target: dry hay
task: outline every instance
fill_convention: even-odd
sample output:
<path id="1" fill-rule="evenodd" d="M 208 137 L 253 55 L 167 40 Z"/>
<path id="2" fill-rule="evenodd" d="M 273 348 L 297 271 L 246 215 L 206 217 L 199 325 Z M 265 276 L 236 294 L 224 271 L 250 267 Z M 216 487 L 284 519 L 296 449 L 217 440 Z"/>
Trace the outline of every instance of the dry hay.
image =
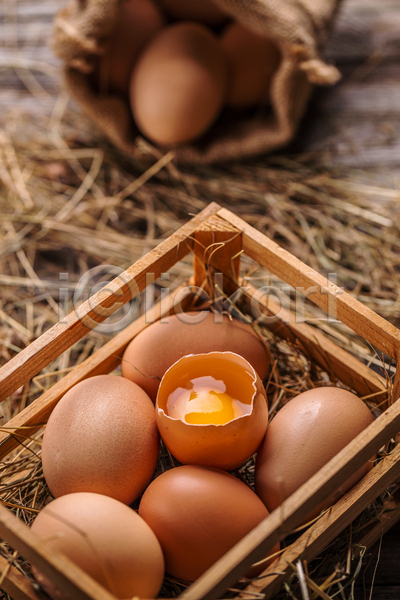
<path id="1" fill-rule="evenodd" d="M 36 122 L 17 114 L 0 133 L 0 274 L 1 365 L 59 320 L 65 306 L 64 297 L 71 297 L 82 276 L 100 264 L 126 268 L 213 200 L 230 209 L 322 274 L 337 273 L 337 283 L 378 313 L 399 326 L 397 277 L 400 265 L 400 219 L 399 190 L 384 187 L 367 173 L 329 168 L 312 155 L 288 156 L 282 154 L 245 163 L 197 168 L 179 168 L 172 162 L 173 153 L 162 155 L 143 140 L 138 142 L 136 159 L 127 160 L 105 141 L 94 136 L 91 126 L 61 96 L 51 119 Z M 42 476 L 40 456 L 42 431 L 1 464 L 1 501 L 28 524 L 50 497 Z M 394 492 L 394 488 L 386 492 L 353 523 L 351 537 L 348 529 L 303 573 L 313 593 L 344 596 L 340 586 L 351 585 L 359 563 L 348 561 L 348 553 Z M 292 344 L 274 339 L 267 329 L 262 329 L 272 347 L 275 368 L 267 386 L 270 403 L 274 411 L 295 394 L 310 387 L 328 383 L 328 375 L 314 366 Z M 6 421 L 102 345 L 111 335 L 94 330 L 4 402 Z M 365 361 L 381 367 L 383 358 L 343 325 L 318 322 L 337 343 Z M 275 277 L 243 259 L 243 274 L 254 283 L 267 282 L 279 285 Z M 29 574 L 29 566 L 3 543 L 0 552 L 22 572 Z M 191 273 L 190 258 L 172 269 L 175 286 Z M 300 597 L 298 567 L 282 596 Z M 175 597 L 183 587 L 177 582 L 168 579 L 162 595 Z M 240 473 L 251 485 L 254 464 L 251 460 Z M 320 312 L 309 303 L 306 310 L 310 321 L 320 318 Z M 160 470 L 171 467 L 171 457 L 165 452 L 159 465 Z M 389 379 L 388 366 L 383 367 L 380 374 Z M 93 275 L 89 287 L 101 280 Z"/>

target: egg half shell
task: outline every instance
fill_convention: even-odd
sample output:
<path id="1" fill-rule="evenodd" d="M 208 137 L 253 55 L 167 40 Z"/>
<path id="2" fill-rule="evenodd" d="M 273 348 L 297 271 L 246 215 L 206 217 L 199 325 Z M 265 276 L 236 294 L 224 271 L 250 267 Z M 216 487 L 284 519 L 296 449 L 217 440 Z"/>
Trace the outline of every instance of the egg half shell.
<path id="1" fill-rule="evenodd" d="M 91 493 L 77 493 L 63 496 L 46 505 L 33 522 L 31 530 L 53 548 L 63 554 L 118 598 L 125 599 L 135 596 L 143 598 L 155 598 L 161 587 L 164 574 L 164 560 L 160 545 L 155 535 L 149 526 L 134 510 L 110 497 Z M 72 598 L 57 589 L 51 581 L 35 567 L 34 573 L 38 581 L 52 598 L 68 600 Z"/>
<path id="2" fill-rule="evenodd" d="M 200 354 L 215 351 L 223 352 L 228 351 L 241 355 L 250 363 L 262 380 L 266 377 L 270 364 L 270 355 L 267 349 L 250 325 L 233 320 L 224 315 L 221 322 L 215 320 L 215 314 L 206 311 L 202 312 L 193 311 L 172 316 L 166 320 L 153 323 L 134 338 L 128 346 L 123 356 L 121 367 L 123 376 L 133 381 L 143 388 L 154 402 L 161 379 L 169 367 L 182 357 L 189 354 Z"/>
<path id="3" fill-rule="evenodd" d="M 262 499 L 269 511 L 273 511 L 361 432 L 373 421 L 373 416 L 363 401 L 351 392 L 335 387 L 320 387 L 305 392 L 290 400 L 277 414 L 270 423 L 264 440 L 259 449 L 255 471 L 255 487 L 257 495 Z M 351 477 L 325 502 L 316 508 L 309 518 L 317 516 L 322 509 L 328 507 L 349 489 L 373 467 L 370 460 Z"/>
<path id="4" fill-rule="evenodd" d="M 163 549 L 166 565 L 166 570 L 170 575 L 191 581 L 196 579 L 263 520 L 268 516 L 268 511 L 256 495 L 247 485 L 228 473 L 215 469 L 198 466 L 189 465 L 175 468 L 163 473 L 150 484 L 142 497 L 138 513 L 150 526 L 155 533 Z M 270 552 L 277 552 L 279 545 Z"/>
<path id="5" fill-rule="evenodd" d="M 98 375 L 78 383 L 63 396 L 51 414 L 46 427 L 42 447 L 43 472 L 48 486 L 55 497 L 76 492 L 92 492 L 108 495 L 129 505 L 137 498 L 149 482 L 155 470 L 159 452 L 159 435 L 155 421 L 154 406 L 147 394 L 136 384 L 124 378 L 113 375 Z"/>
<path id="6" fill-rule="evenodd" d="M 243 357 L 230 352 L 212 353 L 185 356 L 168 369 L 161 382 L 156 401 L 156 421 L 161 436 L 167 448 L 182 464 L 206 465 L 229 471 L 238 467 L 255 453 L 265 435 L 268 419 L 268 405 L 264 387 L 260 379 L 252 367 Z M 168 397 L 178 388 L 185 388 L 192 378 L 210 376 L 224 381 L 227 393 L 238 400 L 250 404 L 250 412 L 237 417 L 224 424 L 191 424 L 182 419 L 169 416 L 167 409 Z"/>

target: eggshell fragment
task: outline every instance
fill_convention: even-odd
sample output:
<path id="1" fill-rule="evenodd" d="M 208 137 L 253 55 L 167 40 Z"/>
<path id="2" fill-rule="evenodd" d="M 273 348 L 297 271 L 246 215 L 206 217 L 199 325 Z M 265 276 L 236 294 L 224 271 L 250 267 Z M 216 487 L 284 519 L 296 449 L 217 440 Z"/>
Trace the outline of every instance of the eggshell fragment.
<path id="1" fill-rule="evenodd" d="M 263 438 L 267 427 L 268 415 L 268 406 L 264 387 L 260 379 L 247 361 L 238 355 L 229 352 L 221 353 L 214 352 L 206 354 L 185 356 L 174 364 L 164 375 L 158 392 L 156 404 L 156 419 L 160 434 L 167 448 L 183 464 L 206 465 L 229 471 L 238 467 L 255 453 Z M 170 395 L 176 390 L 188 388 L 191 380 L 195 377 L 206 377 L 211 375 L 216 380 L 222 380 L 226 387 L 226 392 L 232 397 L 249 406 L 250 412 L 237 417 L 224 424 L 191 424 L 180 418 L 174 418 L 169 415 L 167 406 Z"/>
<path id="2" fill-rule="evenodd" d="M 225 472 L 205 467 L 188 465 L 172 469 L 162 474 L 149 485 L 142 498 L 139 508 L 139 513 L 156 534 L 164 553 L 166 570 L 170 575 L 191 581 L 197 578 L 241 539 L 268 516 L 268 511 L 260 500 L 248 486 L 233 476 Z"/>
<path id="3" fill-rule="evenodd" d="M 39 513 L 31 527 L 32 532 L 45 541 L 53 548 L 62 553 L 118 598 L 124 599 L 136 596 L 143 598 L 155 598 L 160 590 L 164 574 L 164 560 L 160 545 L 153 531 L 135 511 L 114 499 L 94 493 L 76 493 L 63 496 L 51 502 Z M 53 583 L 35 567 L 34 573 L 38 581 L 51 597 L 66 600 L 71 600 L 71 597 L 56 589 Z"/>
<path id="4" fill-rule="evenodd" d="M 209 25 L 218 25 L 226 21 L 227 16 L 215 3 L 210 0 L 161 0 L 162 4 L 172 17 L 183 20 L 191 20 L 200 22 Z"/>
<path id="5" fill-rule="evenodd" d="M 117 22 L 112 34 L 106 42 L 105 52 L 101 59 L 99 69 L 100 91 L 106 93 L 112 90 L 128 96 L 129 84 L 133 67 L 140 53 L 144 47 L 161 29 L 165 23 L 164 18 L 154 2 L 150 0 L 123 0 L 120 4 Z"/>
<path id="6" fill-rule="evenodd" d="M 138 497 L 150 480 L 155 470 L 159 452 L 159 436 L 155 420 L 154 407 L 149 397 L 139 386 L 124 378 L 113 375 L 99 375 L 80 382 L 66 393 L 50 415 L 43 439 L 42 454 L 43 470 L 46 481 L 52 493 L 56 497 L 75 492 L 93 492 L 108 495 L 129 505 Z"/>
<path id="7" fill-rule="evenodd" d="M 224 30 L 221 39 L 221 43 L 228 59 L 229 77 L 227 100 L 229 106 L 240 108 L 256 106 L 269 101 L 269 95 L 271 82 L 279 64 L 280 58 L 279 50 L 271 40 L 255 33 L 237 23 L 233 23 Z"/>
<path id="8" fill-rule="evenodd" d="M 255 471 L 255 487 L 257 495 L 261 498 L 270 512 L 276 508 L 340 451 L 373 421 L 373 416 L 363 401 L 349 391 L 333 387 L 320 387 L 305 392 L 292 399 L 279 411 L 270 424 L 263 442 L 258 453 Z M 349 489 L 372 468 L 372 462 L 367 462 L 334 493 L 330 499 L 317 508 L 310 518 L 335 501 Z"/>
<path id="9" fill-rule="evenodd" d="M 214 122 L 221 111 L 225 97 L 227 78 L 226 60 L 218 40 L 210 30 L 198 23 L 183 22 L 166 27 L 150 43 L 142 53 L 133 71 L 130 89 L 130 98 L 132 111 L 135 122 L 142 133 L 155 143 L 166 146 L 179 144 L 193 140 L 204 134 Z"/>
<path id="10" fill-rule="evenodd" d="M 265 378 L 268 372 L 270 364 L 270 354 L 250 325 L 245 324 L 235 320 L 231 320 L 226 316 L 222 316 L 222 322 L 216 322 L 214 314 L 205 312 L 201 313 L 193 311 L 172 316 L 165 322 L 157 321 L 145 329 L 130 342 L 123 356 L 122 365 L 122 375 L 133 381 L 143 388 L 154 402 L 161 378 L 170 366 L 182 357 L 189 354 L 199 354 L 215 351 L 231 351 L 244 357 L 256 371 L 261 379 Z"/>

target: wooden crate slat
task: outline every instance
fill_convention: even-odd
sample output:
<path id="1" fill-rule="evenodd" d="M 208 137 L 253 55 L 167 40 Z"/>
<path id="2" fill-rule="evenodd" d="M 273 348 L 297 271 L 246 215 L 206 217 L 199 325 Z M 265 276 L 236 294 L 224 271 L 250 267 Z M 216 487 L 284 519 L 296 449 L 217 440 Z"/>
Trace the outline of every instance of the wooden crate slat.
<path id="1" fill-rule="evenodd" d="M 111 594 L 72 562 L 31 532 L 30 528 L 3 506 L 0 506 L 0 536 L 34 565 L 75 600 L 116 600 L 115 596 Z"/>
<path id="2" fill-rule="evenodd" d="M 400 396 L 400 368 L 398 367 L 399 363 L 400 355 L 400 351 L 399 354 L 397 358 L 397 366 L 394 378 L 392 392 L 392 401 L 393 401 L 397 400 Z"/>
<path id="3" fill-rule="evenodd" d="M 0 576 L 6 571 L 7 574 L 0 586 L 3 591 L 10 595 L 13 600 L 43 600 L 43 598 L 36 593 L 31 583 L 17 568 L 12 565 L 2 556 L 0 556 Z"/>
<path id="4" fill-rule="evenodd" d="M 400 348 L 400 331 L 394 326 L 358 301 L 349 294 L 340 290 L 321 275 L 288 252 L 241 219 L 226 209 L 221 209 L 217 214 L 242 231 L 243 235 L 243 250 L 250 257 L 298 290 L 302 289 L 309 290 L 315 286 L 315 293 L 309 294 L 308 298 L 328 313 L 335 312 L 338 319 L 369 342 L 393 358 L 397 358 Z"/>
<path id="5" fill-rule="evenodd" d="M 396 402 L 383 413 L 330 461 L 284 502 L 261 523 L 195 582 L 180 596 L 181 600 L 214 600 L 241 577 L 252 564 L 262 559 L 273 546 L 306 519 L 309 514 L 332 493 L 353 473 L 375 454 L 384 443 L 395 435 L 400 428 L 400 402 Z"/>
<path id="6" fill-rule="evenodd" d="M 269 600 L 274 594 L 278 592 L 284 582 L 292 572 L 289 563 L 295 564 L 300 558 L 309 561 L 314 558 L 362 512 L 381 492 L 400 477 L 400 446 L 397 446 L 391 454 L 385 457 L 356 485 L 316 522 L 273 563 L 259 575 L 266 578 L 255 580 L 247 586 L 239 597 L 245 599 L 254 594 L 263 592 L 265 600 Z M 383 523 L 376 526 L 369 537 L 362 541 L 361 545 L 367 543 L 369 547 L 381 535 L 383 528 Z M 400 517 L 400 508 L 395 515 L 397 521 Z"/>
<path id="7" fill-rule="evenodd" d="M 146 287 L 146 274 L 153 273 L 155 280 L 164 272 L 169 270 L 174 264 L 183 258 L 191 251 L 193 242 L 191 237 L 198 226 L 218 210 L 219 206 L 213 203 L 182 227 L 111 282 L 102 290 L 90 298 L 63 320 L 55 325 L 8 362 L 0 371 L 0 401 L 5 399 L 11 393 L 21 385 L 37 374 L 44 367 L 79 340 L 98 324 L 102 322 Z"/>
<path id="8" fill-rule="evenodd" d="M 168 314 L 173 307 L 175 295 L 170 295 L 168 304 L 159 302 L 131 324 L 125 328 L 87 359 L 77 366 L 38 398 L 9 421 L 4 428 L 0 428 L 0 460 L 27 438 L 40 429 L 47 421 L 56 404 L 65 393 L 75 385 L 88 377 L 96 375 L 109 373 L 120 364 L 123 353 L 129 342 L 151 322 Z M 175 294 L 186 286 L 182 285 L 175 289 Z"/>
<path id="9" fill-rule="evenodd" d="M 221 293 L 214 289 L 214 285 L 220 285 L 228 296 L 237 289 L 240 265 L 240 255 L 242 247 L 241 233 L 228 222 L 214 215 L 200 226 L 195 232 L 193 249 L 194 255 L 194 273 L 193 277 L 194 285 L 205 288 L 213 300 L 215 290 L 218 297 Z M 214 280 L 214 273 L 222 273 L 224 278 L 221 282 Z"/>
<path id="10" fill-rule="evenodd" d="M 305 352 L 313 361 L 335 378 L 340 380 L 361 395 L 375 394 L 371 401 L 379 401 L 381 394 L 387 393 L 384 383 L 374 372 L 348 352 L 338 346 L 322 334 L 315 328 L 305 323 L 296 323 L 294 314 L 286 308 L 282 307 L 269 296 L 264 296 L 258 300 L 268 316 L 279 315 L 279 319 L 270 322 L 266 325 L 274 334 L 293 343 L 299 341 Z M 257 288 L 246 284 L 246 296 L 253 297 L 257 292 Z"/>

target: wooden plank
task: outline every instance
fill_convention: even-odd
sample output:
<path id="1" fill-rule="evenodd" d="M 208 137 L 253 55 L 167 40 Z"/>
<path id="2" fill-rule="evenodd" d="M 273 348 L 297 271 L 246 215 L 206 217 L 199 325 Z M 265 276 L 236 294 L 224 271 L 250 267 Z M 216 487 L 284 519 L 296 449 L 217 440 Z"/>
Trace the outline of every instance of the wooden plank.
<path id="1" fill-rule="evenodd" d="M 4 507 L 0 505 L 0 536 L 34 565 L 44 574 L 49 577 L 56 586 L 62 589 L 75 600 L 116 600 L 115 596 L 111 594 L 72 562 L 47 544 L 32 533 L 29 527 Z"/>
<path id="2" fill-rule="evenodd" d="M 376 83 L 365 84 L 355 83 L 340 87 L 329 95 L 321 104 L 321 108 L 327 112 L 331 112 L 335 109 L 348 114 L 361 114 L 372 117 L 377 114 L 380 117 L 384 116 L 387 118 L 391 115 L 398 118 L 400 114 L 400 84 L 395 81 L 385 83 L 385 94 Z"/>
<path id="3" fill-rule="evenodd" d="M 125 328 L 84 361 L 77 366 L 38 398 L 19 413 L 7 422 L 6 426 L 0 430 L 0 460 L 37 431 L 46 423 L 52 411 L 63 395 L 75 385 L 86 378 L 101 374 L 108 374 L 120 364 L 124 350 L 133 338 L 151 323 L 170 312 L 174 304 L 176 294 L 186 286 L 182 285 L 177 288 L 174 294 L 170 295 L 168 305 L 158 302 L 142 316 Z"/>
<path id="4" fill-rule="evenodd" d="M 180 596 L 181 600 L 214 600 L 241 577 L 252 564 L 262 559 L 273 546 L 299 525 L 314 509 L 339 487 L 340 483 L 345 480 L 375 454 L 383 444 L 393 437 L 400 427 L 400 402 L 396 402 L 383 413 L 318 472 L 285 501 L 251 532 L 195 582 Z M 396 471 L 397 478 L 400 471 Z"/>
<path id="5" fill-rule="evenodd" d="M 193 242 L 191 237 L 198 226 L 216 212 L 220 208 L 216 203 L 212 203 L 158 246 L 112 281 L 106 287 L 90 298 L 63 320 L 55 325 L 12 359 L 0 370 L 0 400 L 4 400 L 7 396 L 39 372 L 44 367 L 82 338 L 98 324 L 102 322 L 146 287 L 146 275 L 152 273 L 156 279 L 191 251 Z"/>
<path id="6" fill-rule="evenodd" d="M 309 299 L 332 316 L 338 319 L 379 349 L 384 351 L 389 357 L 396 358 L 400 349 L 400 331 L 394 326 L 335 285 L 329 283 L 327 279 L 308 266 L 244 221 L 226 209 L 221 209 L 218 214 L 243 232 L 243 250 L 251 258 L 291 285 L 297 292 L 306 294 Z"/>
<path id="7" fill-rule="evenodd" d="M 393 400 L 399 399 L 400 395 L 400 370 L 399 366 L 396 370 L 394 379 L 393 383 L 392 396 Z M 399 365 L 400 356 L 400 352 L 397 358 L 397 365 Z M 400 439 L 397 439 L 397 441 L 400 441 Z"/>
<path id="8" fill-rule="evenodd" d="M 276 335 L 293 343 L 300 343 L 301 347 L 306 355 L 323 369 L 327 371 L 333 381 L 338 379 L 353 389 L 362 396 L 374 394 L 372 401 L 377 402 L 382 398 L 381 394 L 388 394 L 384 382 L 370 369 L 356 358 L 323 335 L 318 329 L 304 323 L 296 323 L 295 315 L 290 311 L 273 300 L 271 296 L 263 296 L 258 300 L 268 318 L 278 315 L 276 319 L 267 323 L 268 328 Z M 258 289 L 251 285 L 246 285 L 246 295 L 250 298 L 257 297 Z M 397 398 L 400 394 L 400 385 L 397 393 Z"/>
<path id="9" fill-rule="evenodd" d="M 397 0 L 382 0 L 378 2 L 374 0 L 347 0 L 342 3 L 325 49 L 325 55 L 329 61 L 344 64 L 353 64 L 362 62 L 369 59 L 374 53 L 378 53 L 382 57 L 398 58 L 400 51 L 398 40 L 398 33 L 400 26 L 400 8 Z"/>
<path id="10" fill-rule="evenodd" d="M 13 600 L 44 600 L 36 593 L 30 580 L 26 577 L 15 567 L 11 564 L 2 556 L 0 556 L 0 576 L 2 577 L 4 572 L 7 572 L 5 577 L 0 585 L 1 590 L 10 595 Z"/>
<path id="11" fill-rule="evenodd" d="M 215 273 L 222 273 L 223 277 L 219 285 L 229 297 L 237 288 L 240 265 L 240 256 L 242 245 L 240 232 L 228 222 L 214 215 L 195 231 L 193 248 L 194 256 L 194 285 L 200 287 L 204 286 L 210 297 L 214 300 Z M 217 296 L 221 295 L 217 292 Z"/>
<path id="12" fill-rule="evenodd" d="M 293 564 L 300 559 L 308 561 L 312 560 L 376 498 L 381 492 L 395 481 L 400 476 L 400 446 L 397 446 L 393 453 L 385 457 L 357 484 L 316 522 L 297 540 L 272 564 L 260 574 L 261 579 L 251 582 L 238 597 L 245 599 L 254 594 L 263 593 L 265 600 L 269 600 L 277 592 L 292 573 L 289 563 Z M 382 533 L 381 523 L 374 530 L 374 535 L 361 541 L 359 545 L 371 545 Z M 397 519 L 400 518 L 400 509 L 397 514 Z M 383 519 L 387 519 L 384 514 Z"/>

